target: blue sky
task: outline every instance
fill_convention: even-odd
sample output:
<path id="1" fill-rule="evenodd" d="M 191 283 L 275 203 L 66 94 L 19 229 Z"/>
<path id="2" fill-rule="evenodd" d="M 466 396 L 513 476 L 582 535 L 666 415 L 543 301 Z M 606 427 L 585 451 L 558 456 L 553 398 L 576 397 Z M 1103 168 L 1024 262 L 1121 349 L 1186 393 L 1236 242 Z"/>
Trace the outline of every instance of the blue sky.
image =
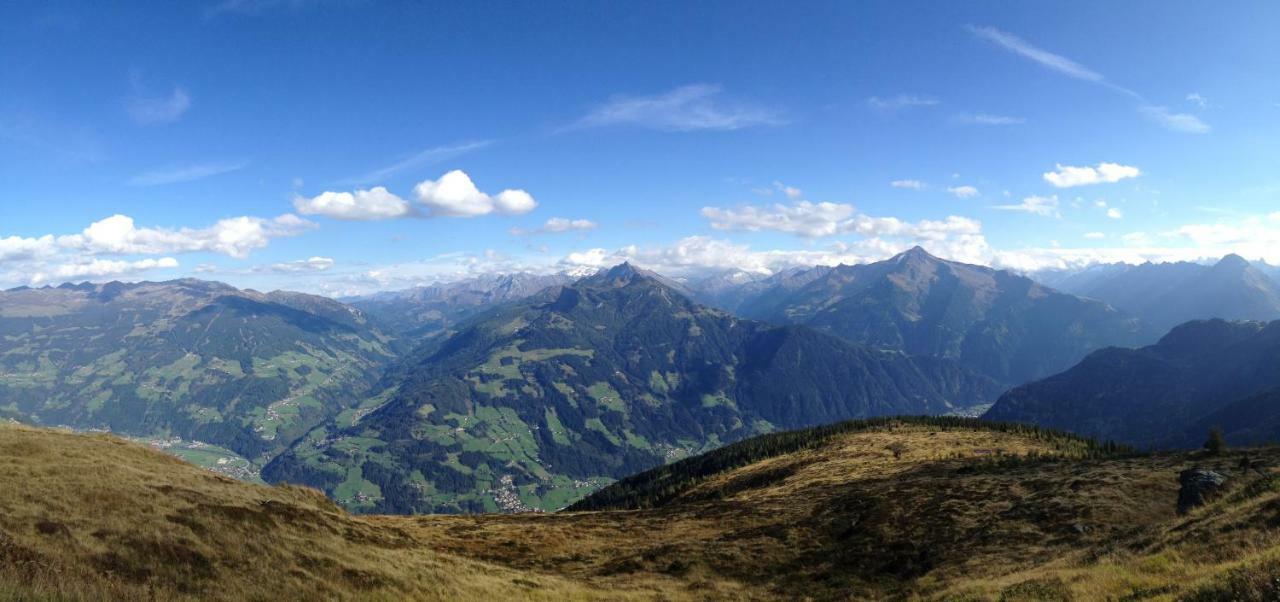
<path id="1" fill-rule="evenodd" d="M 349 294 L 489 271 L 579 269 L 630 259 L 677 275 L 736 266 L 765 273 L 788 265 L 870 261 L 919 244 L 944 257 L 1024 270 L 1111 261 L 1194 259 L 1232 252 L 1280 263 L 1280 38 L 1273 35 L 1280 5 L 1263 2 L 1222 7 L 1190 2 L 982 3 L 882 2 L 427 3 L 321 0 L 212 0 L 186 3 L 5 3 L 0 15 L 0 286 L 82 280 L 204 277 L 248 286 Z"/>

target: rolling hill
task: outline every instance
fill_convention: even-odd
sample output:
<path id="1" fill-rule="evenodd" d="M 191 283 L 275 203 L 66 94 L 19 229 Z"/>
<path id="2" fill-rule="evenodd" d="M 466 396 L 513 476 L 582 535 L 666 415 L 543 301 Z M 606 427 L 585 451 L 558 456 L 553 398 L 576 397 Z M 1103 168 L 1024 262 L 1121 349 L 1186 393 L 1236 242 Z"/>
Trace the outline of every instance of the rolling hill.
<path id="1" fill-rule="evenodd" d="M 324 490 L 350 509 L 380 512 L 437 512 L 556 509 L 617 478 L 755 434 L 858 417 L 892 414 L 938 414 L 988 401 L 1000 392 L 995 382 L 949 361 L 861 347 L 804 327 L 777 327 L 745 320 L 694 303 L 656 275 L 626 265 L 491 311 L 466 327 L 407 370 L 389 402 L 351 426 L 325 424 L 263 470 L 269 481 L 305 483 Z"/>
<path id="2" fill-rule="evenodd" d="M 1139 349 L 1114 348 L 1095 352 L 1074 367 L 1057 375 L 1016 388 L 1004 394 L 984 417 L 996 420 L 1024 422 L 1147 446 L 1199 447 L 1209 426 L 1228 426 L 1243 442 L 1279 441 L 1280 406 L 1270 405 L 1272 391 L 1280 387 L 1280 321 L 1270 323 L 1209 320 L 1180 325 L 1154 345 Z"/>
<path id="3" fill-rule="evenodd" d="M 1055 291 L 1011 272 L 942 260 L 917 247 L 888 260 L 864 265 L 819 268 L 815 279 L 787 278 L 791 284 L 766 288 L 741 303 L 739 310 L 743 316 L 779 324 L 801 324 L 870 347 L 899 350 L 912 355 L 951 359 L 1004 383 L 1018 384 L 1056 373 L 1071 366 L 1091 351 L 1113 345 L 1138 344 L 1144 340 L 1138 321 L 1102 303 Z"/>
<path id="4" fill-rule="evenodd" d="M 77 600 L 410 599 L 651 600 L 894 599 L 947 600 L 1268 600 L 1277 595 L 1278 548 L 1273 531 L 1280 518 L 1280 450 L 1259 447 L 1212 457 L 1197 453 L 1136 455 L 1063 433 L 956 418 L 915 418 L 860 421 L 750 440 L 625 480 L 583 502 L 606 510 L 517 515 L 351 516 L 311 490 L 238 483 L 115 438 L 0 425 L 0 480 L 22 486 L 0 488 L 0 598 Z M 1176 513 L 1180 473 L 1195 466 L 1227 475 L 1225 487 L 1185 515 Z M 1245 454 L 1260 468 L 1243 474 L 1236 467 Z"/>
<path id="5" fill-rule="evenodd" d="M 297 437 L 370 395 L 384 365 L 395 356 L 388 337 L 370 324 L 363 312 L 326 298 L 296 293 L 260 293 L 196 279 L 165 282 L 86 284 L 0 291 L 0 415 L 36 424 L 70 426 L 82 429 L 105 429 L 133 435 L 190 440 L 218 445 L 255 460 L 280 452 Z"/>

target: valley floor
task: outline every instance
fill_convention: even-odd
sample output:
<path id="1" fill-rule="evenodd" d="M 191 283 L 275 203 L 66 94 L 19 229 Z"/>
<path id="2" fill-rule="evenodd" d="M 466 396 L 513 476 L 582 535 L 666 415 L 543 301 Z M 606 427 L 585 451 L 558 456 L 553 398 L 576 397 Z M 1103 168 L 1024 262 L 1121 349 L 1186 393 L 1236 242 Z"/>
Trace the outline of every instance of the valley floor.
<path id="1" fill-rule="evenodd" d="M 655 508 L 550 514 L 446 516 L 351 516 L 309 489 L 243 484 L 117 438 L 0 426 L 0 599 L 121 600 L 442 599 L 818 599 L 1074 600 L 1266 599 L 1277 594 L 1275 577 L 1280 575 L 1280 480 L 1269 467 L 1280 467 L 1280 448 L 1246 451 L 1259 468 L 1246 473 L 1237 468 L 1243 450 L 1212 457 L 1181 453 L 1082 459 L 1060 441 L 973 426 L 950 428 L 907 421 L 831 436 L 810 448 L 765 458 L 674 488 Z M 1175 513 L 1179 471 L 1196 465 L 1229 475 L 1226 494 L 1183 517 Z"/>

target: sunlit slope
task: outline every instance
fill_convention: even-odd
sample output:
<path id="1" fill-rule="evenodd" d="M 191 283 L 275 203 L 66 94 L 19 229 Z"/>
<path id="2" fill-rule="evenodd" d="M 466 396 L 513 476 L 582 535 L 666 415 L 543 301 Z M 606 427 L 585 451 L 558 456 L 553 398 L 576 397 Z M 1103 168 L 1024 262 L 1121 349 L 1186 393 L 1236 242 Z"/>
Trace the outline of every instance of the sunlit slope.
<path id="1" fill-rule="evenodd" d="M 208 472 L 176 459 L 112 437 L 79 435 L 13 426 L 0 426 L 0 599 L 98 600 L 207 599 L 215 600 L 424 599 L 576 599 L 605 597 L 600 592 L 556 578 L 496 567 L 443 554 L 394 525 L 372 524 L 347 515 L 318 493 L 300 488 L 250 485 Z M 608 598 L 628 597 L 627 592 L 610 592 Z"/>
<path id="2" fill-rule="evenodd" d="M 248 485 L 205 472 L 169 457 L 108 437 L 0 426 L 0 599 L 633 599 L 711 599 L 1166 600 L 1271 599 L 1279 572 L 1280 481 L 1269 468 L 1280 465 L 1280 452 L 1267 447 L 1209 457 L 1201 454 L 1134 455 L 1059 433 L 959 419 L 878 419 L 750 440 L 621 482 L 583 503 L 636 509 L 513 515 L 351 517 L 311 490 Z M 1179 472 L 1196 465 L 1228 474 L 1226 492 L 1183 517 L 1176 513 Z M 1237 468 L 1246 452 L 1254 466 L 1247 474 Z"/>
<path id="3" fill-rule="evenodd" d="M 1119 599 L 1177 599 L 1200 592 L 1247 591 L 1279 550 L 1274 529 L 1280 520 L 1276 477 L 1236 471 L 1239 454 L 1210 458 L 1182 455 L 1137 456 L 1052 432 L 972 421 L 931 418 L 864 422 L 811 431 L 812 441 L 800 445 L 769 435 L 656 470 L 605 489 L 578 506 L 611 500 L 617 505 L 646 509 L 538 515 L 415 518 L 410 532 L 438 537 L 444 550 L 519 567 L 630 585 L 677 578 L 690 587 L 728 591 L 729 583 L 762 598 L 802 595 L 825 599 Z M 1227 495 L 1183 518 L 1176 514 L 1179 471 L 1195 465 L 1217 468 L 1231 476 Z M 682 465 L 721 467 L 686 481 L 669 477 Z M 1251 449 L 1252 460 L 1275 466 L 1280 452 Z M 742 464 L 753 442 L 764 452 Z M 660 494 L 628 496 L 627 489 Z"/>

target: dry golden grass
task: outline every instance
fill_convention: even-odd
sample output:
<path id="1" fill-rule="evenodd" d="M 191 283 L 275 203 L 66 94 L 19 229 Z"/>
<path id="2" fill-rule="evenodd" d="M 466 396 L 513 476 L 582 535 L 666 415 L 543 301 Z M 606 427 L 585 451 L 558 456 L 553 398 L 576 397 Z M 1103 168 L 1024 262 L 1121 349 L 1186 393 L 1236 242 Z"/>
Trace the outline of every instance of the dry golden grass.
<path id="1" fill-rule="evenodd" d="M 1054 453 L 1045 443 L 1008 433 L 902 424 L 835 437 L 819 448 L 767 459 L 707 478 L 660 509 L 540 515 L 352 517 L 309 489 L 239 484 L 118 439 L 5 427 L 0 437 L 0 599 L 648 599 L 826 599 L 1067 600 L 1219 598 L 1263 599 L 1280 564 L 1280 478 L 1241 475 L 1234 467 L 1239 457 L 1202 458 L 1187 453 L 1095 460 L 1017 458 Z M 1178 472 L 1197 463 L 1232 473 L 1234 486 L 1225 497 L 1183 518 L 1174 514 Z M 1280 450 L 1250 450 L 1252 457 L 1280 467 Z"/>
<path id="2" fill-rule="evenodd" d="M 393 525 L 375 524 L 346 514 L 317 492 L 297 487 L 261 487 L 237 482 L 116 438 L 6 426 L 0 427 L 0 599 L 63 600 L 253 600 L 338 599 L 381 600 L 421 599 L 456 600 L 538 599 L 545 600 L 650 598 L 645 592 L 606 592 L 553 576 L 533 574 L 442 554 Z"/>

